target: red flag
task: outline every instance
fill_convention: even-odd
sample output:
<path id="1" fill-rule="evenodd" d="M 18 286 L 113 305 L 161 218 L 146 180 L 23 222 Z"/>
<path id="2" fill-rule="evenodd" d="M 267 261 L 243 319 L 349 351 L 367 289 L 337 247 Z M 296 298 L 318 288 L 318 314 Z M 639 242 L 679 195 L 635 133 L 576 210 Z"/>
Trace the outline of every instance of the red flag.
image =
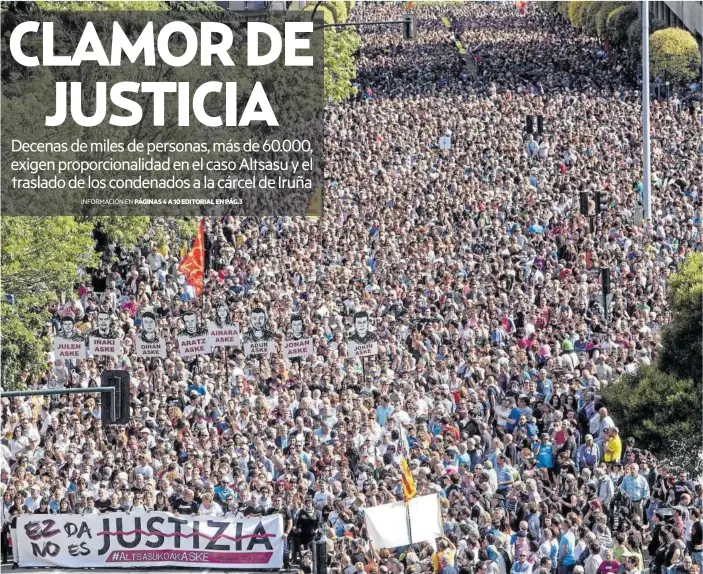
<path id="1" fill-rule="evenodd" d="M 204 220 L 200 219 L 198 232 L 191 248 L 179 264 L 178 271 L 186 276 L 187 283 L 193 286 L 198 297 L 203 292 L 204 272 Z"/>

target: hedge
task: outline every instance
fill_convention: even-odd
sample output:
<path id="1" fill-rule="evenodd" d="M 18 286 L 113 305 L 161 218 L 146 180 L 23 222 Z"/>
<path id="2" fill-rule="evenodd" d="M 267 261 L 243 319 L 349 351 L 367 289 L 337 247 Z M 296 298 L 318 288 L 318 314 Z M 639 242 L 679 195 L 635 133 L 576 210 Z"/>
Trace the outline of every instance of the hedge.
<path id="1" fill-rule="evenodd" d="M 641 56 L 642 22 L 641 18 L 639 17 L 631 23 L 628 29 L 628 42 L 629 48 L 633 55 Z M 657 18 L 650 16 L 649 25 L 649 32 L 650 36 L 652 33 L 665 27 L 665 25 L 663 21 Z"/>
<path id="2" fill-rule="evenodd" d="M 568 11 L 568 16 L 569 20 L 574 27 L 580 29 L 582 26 L 584 12 L 587 6 L 588 2 L 580 1 L 571 1 L 567 3 L 569 4 Z"/>
<path id="3" fill-rule="evenodd" d="M 624 6 L 617 8 L 610 13 L 607 19 L 607 32 L 606 36 L 613 46 L 621 46 L 627 43 L 628 37 L 628 33 L 630 26 L 638 17 L 638 11 L 636 3 L 632 2 Z"/>
<path id="4" fill-rule="evenodd" d="M 588 1 L 590 2 L 586 2 L 582 12 L 582 28 L 589 36 L 597 36 L 596 17 L 602 5 L 602 2 Z"/>
<path id="5" fill-rule="evenodd" d="M 611 12 L 620 7 L 626 6 L 624 2 L 607 1 L 601 3 L 595 17 L 595 35 L 599 38 L 607 38 L 607 19 Z"/>
<path id="6" fill-rule="evenodd" d="M 650 37 L 650 73 L 652 78 L 660 78 L 677 83 L 689 82 L 696 79 L 701 65 L 701 58 L 695 38 L 687 30 L 676 28 L 666 28 L 654 32 Z"/>

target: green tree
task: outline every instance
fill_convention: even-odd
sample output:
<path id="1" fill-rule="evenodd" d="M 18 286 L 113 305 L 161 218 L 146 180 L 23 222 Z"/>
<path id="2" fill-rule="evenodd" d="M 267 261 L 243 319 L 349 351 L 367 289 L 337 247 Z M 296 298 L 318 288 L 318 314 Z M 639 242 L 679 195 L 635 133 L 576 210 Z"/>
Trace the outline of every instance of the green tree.
<path id="1" fill-rule="evenodd" d="M 15 387 L 22 367 L 36 373 L 44 367 L 42 352 L 47 350 L 47 342 L 40 336 L 49 317 L 45 305 L 56 298 L 58 292 L 71 292 L 78 275 L 78 269 L 95 263 L 96 257 L 92 235 L 93 227 L 92 222 L 79 222 L 74 217 L 2 217 L 0 232 L 2 247 L 0 254 L 0 295 L 2 315 L 0 326 L 0 340 L 3 384 L 5 388 Z"/>
<path id="2" fill-rule="evenodd" d="M 150 0 L 135 2 L 128 0 L 98 0 L 92 1 L 84 0 L 64 2 L 57 2 L 50 0 L 37 0 L 36 4 L 39 9 L 44 10 L 84 11 L 162 11 L 168 9 L 165 2 L 154 0 Z"/>
<path id="3" fill-rule="evenodd" d="M 659 77 L 677 83 L 684 83 L 694 80 L 700 71 L 701 58 L 695 38 L 686 30 L 677 28 L 665 28 L 654 32 L 650 37 L 650 72 L 653 78 Z"/>
<path id="4" fill-rule="evenodd" d="M 586 34 L 593 36 L 597 36 L 597 15 L 602 6 L 602 2 L 592 1 L 584 3 L 587 5 L 583 8 L 582 19 L 582 28 Z"/>
<path id="5" fill-rule="evenodd" d="M 325 95 L 334 103 L 338 103 L 355 95 L 357 91 L 352 82 L 356 77 L 356 66 L 353 54 L 358 48 L 360 40 L 359 36 L 354 30 L 344 30 L 340 31 L 325 31 L 325 60 L 324 77 Z"/>
<path id="6" fill-rule="evenodd" d="M 672 313 L 672 321 L 664 330 L 662 336 L 662 347 L 658 365 L 660 369 L 682 379 L 689 378 L 700 385 L 703 380 L 703 371 L 701 361 L 703 354 L 703 318 L 702 314 L 703 294 L 703 253 L 697 252 L 689 256 L 678 272 L 670 277 L 667 293 L 668 303 Z"/>
<path id="7" fill-rule="evenodd" d="M 701 408 L 703 401 L 701 358 L 703 352 L 703 254 L 697 253 L 689 257 L 679 272 L 671 277 L 667 293 L 673 321 L 662 332 L 662 347 L 657 364 L 639 368 L 634 374 L 623 377 L 621 381 L 606 388 L 603 393 L 603 399 L 624 435 L 633 436 L 642 447 L 650 450 L 659 458 L 687 470 L 694 476 L 699 476 L 703 470 L 700 454 L 703 441 L 700 431 L 702 421 Z"/>
<path id="8" fill-rule="evenodd" d="M 117 242 L 126 247 L 131 247 L 145 234 L 149 227 L 152 218 L 146 216 L 97 216 L 93 217 L 76 218 L 81 222 L 91 222 L 93 225 L 100 224 L 107 235 L 109 240 Z"/>
<path id="9" fill-rule="evenodd" d="M 338 103 L 355 95 L 357 90 L 351 83 L 356 77 L 356 64 L 353 56 L 359 46 L 360 40 L 358 33 L 353 28 L 339 29 L 329 28 L 324 30 L 324 85 L 325 95 L 332 103 Z M 347 17 L 346 5 L 342 2 L 330 2 L 318 6 L 317 13 L 323 14 L 325 24 L 343 23 Z M 311 4 L 303 9 L 307 12 L 313 12 L 315 5 Z M 335 15 L 344 19 L 337 20 Z"/>
<path id="10" fill-rule="evenodd" d="M 348 18 L 348 12 L 347 7 L 345 2 L 341 0 L 333 0 L 325 3 L 324 7 L 329 9 L 332 13 L 334 18 L 335 23 L 345 23 Z"/>
<path id="11" fill-rule="evenodd" d="M 568 18 L 572 25 L 576 28 L 581 28 L 583 23 L 583 18 L 585 10 L 589 3 L 581 0 L 576 0 L 568 3 Z"/>
<path id="12" fill-rule="evenodd" d="M 333 12 L 325 5 L 321 4 L 317 6 L 317 10 L 315 11 L 315 4 L 309 4 L 302 10 L 305 12 L 314 12 L 321 15 L 325 24 L 334 24 L 335 20 Z"/>
<path id="13" fill-rule="evenodd" d="M 168 2 L 168 9 L 171 11 L 203 12 L 204 11 L 222 11 L 223 9 L 215 4 L 215 2 L 211 1 L 189 0 L 172 0 Z"/>
<path id="14" fill-rule="evenodd" d="M 607 19 L 610 13 L 617 8 L 623 6 L 623 2 L 613 2 L 607 1 L 599 4 L 599 8 L 595 16 L 595 35 L 599 38 L 607 38 Z"/>
<path id="15" fill-rule="evenodd" d="M 625 5 L 617 8 L 608 15 L 606 29 L 606 36 L 611 43 L 615 46 L 622 46 L 628 41 L 628 31 L 632 22 L 638 18 L 637 6 L 633 3 L 628 3 Z"/>
<path id="16" fill-rule="evenodd" d="M 639 17 L 631 23 L 628 29 L 628 46 L 631 54 L 641 57 L 642 24 L 642 19 Z M 661 29 L 665 26 L 664 22 L 656 17 L 650 16 L 649 23 L 649 31 L 650 35 L 654 32 Z M 651 54 L 650 56 L 650 66 L 651 64 Z"/>

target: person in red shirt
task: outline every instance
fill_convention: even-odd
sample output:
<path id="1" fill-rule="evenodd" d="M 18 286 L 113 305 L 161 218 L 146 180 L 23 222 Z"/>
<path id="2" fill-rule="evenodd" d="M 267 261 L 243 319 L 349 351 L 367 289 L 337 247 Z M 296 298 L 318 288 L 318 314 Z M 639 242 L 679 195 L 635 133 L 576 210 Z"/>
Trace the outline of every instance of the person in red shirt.
<path id="1" fill-rule="evenodd" d="M 619 571 L 620 563 L 614 559 L 612 550 L 606 549 L 604 553 L 604 559 L 597 570 L 597 574 L 615 574 Z"/>

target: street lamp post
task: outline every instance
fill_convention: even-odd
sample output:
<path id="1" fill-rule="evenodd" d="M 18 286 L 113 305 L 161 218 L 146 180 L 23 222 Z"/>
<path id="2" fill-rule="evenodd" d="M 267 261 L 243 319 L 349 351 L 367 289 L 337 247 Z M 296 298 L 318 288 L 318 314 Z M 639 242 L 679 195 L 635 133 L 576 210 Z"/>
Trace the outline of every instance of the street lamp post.
<path id="1" fill-rule="evenodd" d="M 649 47 L 649 4 L 648 0 L 642 0 L 641 10 L 642 28 L 642 117 L 643 139 L 643 164 L 642 168 L 643 186 L 643 216 L 645 220 L 651 220 L 651 169 L 650 146 L 650 122 Z"/>

